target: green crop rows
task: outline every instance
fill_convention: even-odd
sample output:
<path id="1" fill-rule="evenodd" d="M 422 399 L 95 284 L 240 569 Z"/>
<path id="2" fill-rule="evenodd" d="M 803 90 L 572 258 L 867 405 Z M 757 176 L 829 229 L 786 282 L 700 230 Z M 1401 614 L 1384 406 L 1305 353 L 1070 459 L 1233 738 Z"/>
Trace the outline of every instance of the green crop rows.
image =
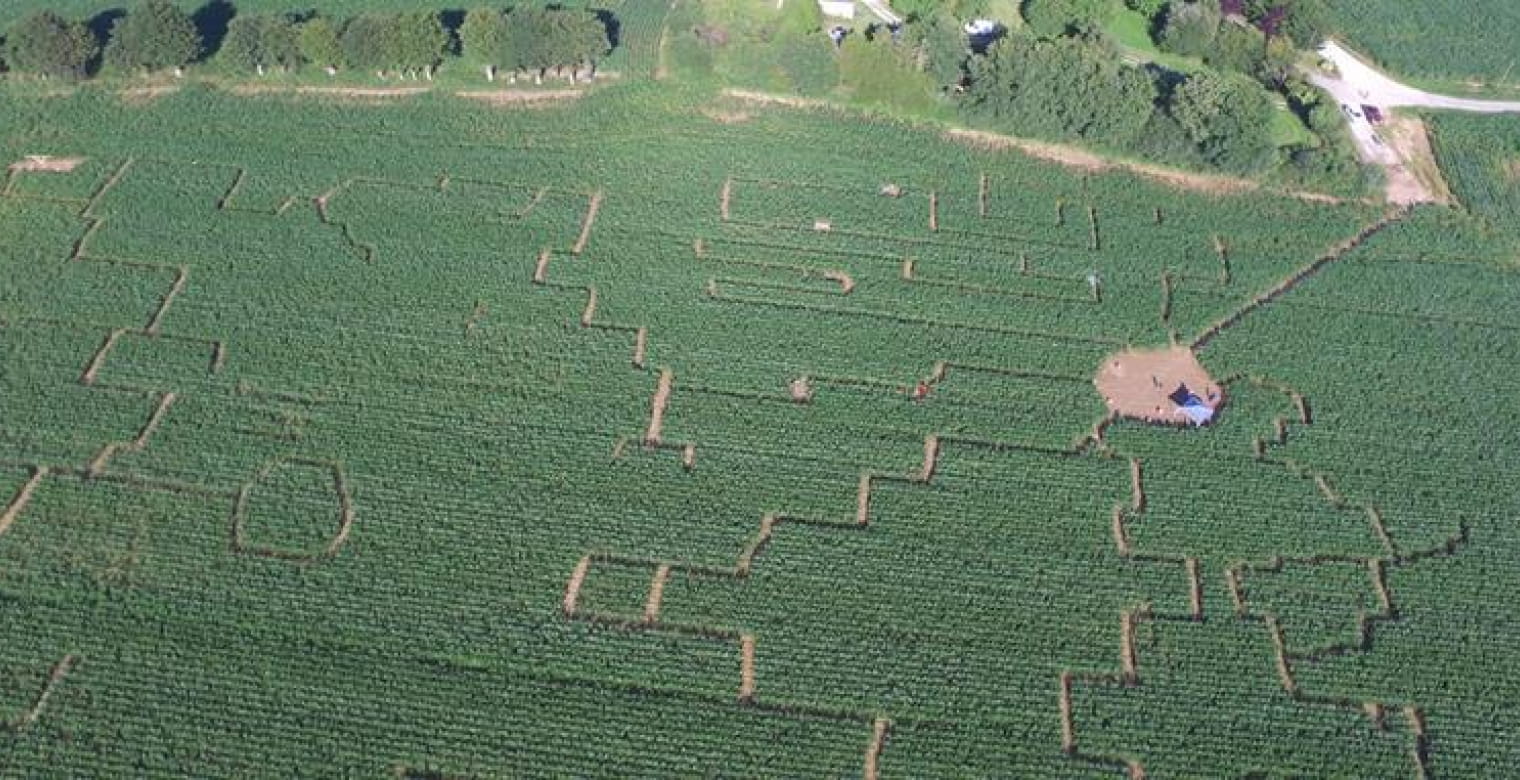
<path id="1" fill-rule="evenodd" d="M 1520 122 L 1512 117 L 1485 117 L 1449 113 L 1433 115 L 1430 123 L 1433 146 L 1443 173 L 1462 205 L 1504 227 L 1513 228 L 1520 213 Z"/>
<path id="2" fill-rule="evenodd" d="M 1482 85 L 1512 89 L 1520 73 L 1515 70 L 1520 61 L 1513 45 L 1520 33 L 1520 6 L 1508 0 L 1465 0 L 1459 8 L 1440 3 L 1393 0 L 1333 0 L 1329 5 L 1335 31 L 1387 67 L 1403 75 L 1454 83 L 1472 81 Z"/>
<path id="3" fill-rule="evenodd" d="M 70 173 L 9 172 L 0 207 L 0 769 L 21 776 L 981 776 L 1492 775 L 1520 757 L 1517 486 L 1520 276 L 1485 223 L 1448 211 L 1300 201 L 1268 192 L 1198 193 L 1122 173 L 1086 174 L 881 120 L 710 97 L 679 107 L 648 84 L 627 84 L 557 106 L 510 110 L 433 94 L 375 105 L 239 96 L 195 86 L 139 106 L 89 88 L 64 97 L 0 97 L 0 164 L 39 154 L 86 159 Z M 1216 425 L 1188 431 L 1109 420 L 1089 377 L 1111 352 L 1172 342 L 1193 346 L 1230 398 Z"/>

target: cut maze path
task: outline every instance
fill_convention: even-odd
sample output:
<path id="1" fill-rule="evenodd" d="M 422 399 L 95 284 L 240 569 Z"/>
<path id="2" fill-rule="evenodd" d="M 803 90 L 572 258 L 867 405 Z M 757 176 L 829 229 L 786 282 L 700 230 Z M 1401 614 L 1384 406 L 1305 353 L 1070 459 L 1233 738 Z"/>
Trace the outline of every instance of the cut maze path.
<path id="1" fill-rule="evenodd" d="M 414 138 L 362 124 L 367 107 L 333 112 L 346 141 L 289 161 L 280 100 L 268 116 L 240 116 L 239 159 L 190 165 L 210 144 L 144 105 L 131 151 L 97 140 L 77 173 L 16 172 L 0 200 L 0 226 L 60 211 L 58 235 L 0 249 L 0 271 L 69 267 L 71 287 L 18 286 L 25 308 L 6 300 L 2 355 L 36 379 L 16 420 L 0 424 L 0 577 L 25 597 L 0 604 L 23 642 L 7 642 L 0 665 L 32 682 L 16 710 L 46 699 L 7 757 L 23 769 L 99 768 L 51 736 L 62 723 L 128 736 L 193 735 L 197 750 L 153 752 L 101 738 L 161 774 L 236 774 L 252 740 L 263 771 L 511 772 L 526 760 L 572 772 L 917 776 L 1248 771 L 1246 756 L 1269 755 L 1270 770 L 1313 772 L 1309 763 L 1390 775 L 1437 772 L 1450 757 L 1496 754 L 1447 724 L 1463 715 L 1439 684 L 1462 675 L 1422 667 L 1420 632 L 1453 609 L 1432 578 L 1457 577 L 1495 541 L 1486 522 L 1414 534 L 1384 507 L 1388 486 L 1350 479 L 1384 463 L 1322 454 L 1345 411 L 1321 400 L 1324 380 L 1259 335 L 1315 325 L 1323 313 L 1289 303 L 1329 284 L 1353 297 L 1364 253 L 1391 263 L 1383 234 L 1417 230 L 1421 216 L 1251 192 L 1197 192 L 1115 169 L 1079 172 L 893 125 L 858 132 L 837 117 L 762 110 L 698 145 L 632 107 L 620 119 L 641 145 L 618 145 L 601 114 L 475 111 L 445 100 L 428 120 L 478 133 L 419 162 Z M 1108 415 L 1090 380 L 1106 353 L 1167 340 L 1196 332 L 1209 365 L 1253 370 L 1220 378 L 1231 400 L 1216 425 L 1193 431 L 1151 428 Z M 908 137 L 929 151 L 818 181 L 842 143 L 886 149 Z M 1325 309 L 1381 308 L 1398 328 L 1418 322 L 1469 350 L 1468 332 L 1414 317 L 1392 293 L 1312 302 Z M 132 286 L 117 320 L 46 305 L 119 279 Z M 222 700 L 242 700 L 269 717 L 244 723 L 236 746 L 204 724 Z M 87 619 L 50 606 L 90 594 L 97 576 L 119 584 Z M 235 102 L 209 96 L 210 125 L 231 127 Z M 1232 736 L 1213 753 L 1186 736 L 1223 730 Z M 1455 517 L 1461 500 L 1438 495 L 1430 514 Z M 1369 454 L 1398 431 L 1362 430 Z M 49 669 L 71 656 L 80 666 L 50 684 Z M 1395 680 L 1390 647 L 1416 683 Z M 45 438 L 58 458 L 20 447 Z"/>

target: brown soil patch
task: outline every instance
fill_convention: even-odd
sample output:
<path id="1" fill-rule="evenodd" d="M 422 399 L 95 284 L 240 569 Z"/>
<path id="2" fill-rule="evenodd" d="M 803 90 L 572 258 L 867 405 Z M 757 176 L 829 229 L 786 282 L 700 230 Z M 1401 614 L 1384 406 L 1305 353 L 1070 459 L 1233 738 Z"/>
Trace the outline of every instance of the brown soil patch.
<path id="1" fill-rule="evenodd" d="M 638 327 L 635 333 L 635 341 L 633 359 L 633 366 L 641 369 L 645 367 L 648 339 L 648 331 L 647 327 Z"/>
<path id="2" fill-rule="evenodd" d="M 161 85 L 159 86 L 150 86 L 127 88 L 121 90 L 117 93 L 124 103 L 131 105 L 144 105 L 166 95 L 180 91 L 180 85 Z"/>
<path id="3" fill-rule="evenodd" d="M 651 402 L 651 414 L 644 438 L 644 443 L 649 446 L 661 444 L 661 439 L 664 416 L 672 390 L 673 380 L 673 375 L 670 370 L 666 369 L 661 371 L 656 391 Z"/>
<path id="4" fill-rule="evenodd" d="M 1454 199 L 1437 163 L 1424 123 L 1416 116 L 1396 115 L 1389 118 L 1381 134 L 1385 141 L 1393 150 L 1402 164 L 1387 167 L 1387 199 L 1391 204 L 1410 205 L 1418 203 L 1453 203 Z"/>
<path id="5" fill-rule="evenodd" d="M 807 108 L 830 107 L 829 102 L 822 100 L 772 94 L 756 91 L 729 88 L 724 90 L 723 95 L 751 103 L 765 105 L 781 105 L 798 108 Z"/>
<path id="6" fill-rule="evenodd" d="M 1348 202 L 1347 199 L 1327 194 L 1303 191 L 1295 191 L 1287 193 L 1291 196 L 1307 202 L 1328 204 L 1331 205 L 1339 205 Z M 1361 202 L 1368 202 L 1368 199 L 1361 199 Z"/>
<path id="7" fill-rule="evenodd" d="M 842 294 L 847 294 L 851 293 L 855 286 L 855 282 L 852 276 L 843 271 L 833 270 L 826 270 L 822 272 L 823 278 L 840 284 Z"/>
<path id="8" fill-rule="evenodd" d="M 1146 164 L 1126 163 L 1123 167 L 1131 171 L 1178 189 L 1213 194 L 1236 194 L 1250 192 L 1259 189 L 1259 185 L 1249 180 L 1219 176 L 1192 173 Z M 1332 196 L 1308 193 L 1324 199 Z"/>
<path id="9" fill-rule="evenodd" d="M 430 87 L 417 87 L 359 88 L 316 87 L 299 87 L 294 91 L 301 94 L 317 94 L 344 97 L 367 98 L 380 98 L 403 97 L 428 92 Z"/>
<path id="10" fill-rule="evenodd" d="M 484 102 L 496 106 L 525 106 L 578 99 L 586 94 L 586 90 L 568 89 L 538 90 L 508 90 L 472 90 L 455 92 L 456 96 Z"/>
<path id="11" fill-rule="evenodd" d="M 664 587 L 669 578 L 671 568 L 669 564 L 661 564 L 656 570 L 652 577 L 643 614 L 643 622 L 652 624 L 657 622 L 662 601 Z"/>
<path id="12" fill-rule="evenodd" d="M 755 695 L 755 637 L 751 634 L 743 634 L 740 638 L 741 664 L 741 679 L 738 699 L 743 702 L 752 702 Z"/>
<path id="13" fill-rule="evenodd" d="M 1185 425 L 1190 421 L 1168 397 L 1181 383 L 1213 409 L 1217 409 L 1224 399 L 1223 389 L 1211 379 L 1190 349 L 1179 346 L 1153 350 L 1127 350 L 1106 358 L 1094 379 L 1094 384 L 1112 412 L 1121 416 L 1162 424 Z"/>
<path id="14" fill-rule="evenodd" d="M 976 147 L 994 150 L 1017 150 L 1033 157 L 1089 172 L 1102 172 L 1114 167 L 1111 162 L 1099 156 L 1076 147 L 1028 140 L 984 131 L 953 128 L 943 133 L 947 139 Z"/>
<path id="15" fill-rule="evenodd" d="M 1197 173 L 1151 164 L 1109 159 L 1079 147 L 1024 139 L 990 132 L 957 128 L 945 130 L 944 137 L 950 140 L 989 150 L 1016 150 L 1033 157 L 1089 173 L 1099 173 L 1118 170 L 1141 176 L 1180 190 L 1210 194 L 1240 194 L 1262 190 L 1260 183 L 1246 179 Z M 1340 204 L 1346 200 L 1328 194 L 1302 191 L 1279 191 L 1281 195 L 1317 203 Z"/>
<path id="16" fill-rule="evenodd" d="M 584 217 L 580 232 L 571 250 L 573 254 L 580 255 L 584 250 L 589 238 L 603 199 L 603 191 L 597 190 L 590 198 L 587 211 Z"/>
<path id="17" fill-rule="evenodd" d="M 710 46 L 722 46 L 727 44 L 729 40 L 729 36 L 726 30 L 720 27 L 713 25 L 697 25 L 692 31 L 695 36 L 702 42 Z"/>
<path id="18" fill-rule="evenodd" d="M 572 617 L 576 612 L 578 597 L 592 562 L 590 555 L 580 559 L 573 571 L 567 585 L 562 607 L 565 614 Z"/>
<path id="19" fill-rule="evenodd" d="M 1512 183 L 1520 180 L 1520 159 L 1511 160 L 1503 164 L 1502 168 L 1504 177 L 1507 181 Z"/>
<path id="20" fill-rule="evenodd" d="M 48 467 L 34 467 L 32 475 L 17 491 L 0 514 L 0 534 L 4 534 L 21 514 L 35 492 L 37 488 L 48 474 Z"/>
<path id="21" fill-rule="evenodd" d="M 791 400 L 797 403 L 802 404 L 810 402 L 814 392 L 810 377 L 803 376 L 795 379 L 790 382 L 788 388 Z"/>
<path id="22" fill-rule="evenodd" d="M 716 123 L 726 125 L 740 124 L 752 120 L 753 116 L 750 112 L 731 110 L 725 110 L 709 107 L 701 110 L 702 114 Z"/>
<path id="23" fill-rule="evenodd" d="M 287 94 L 317 96 L 340 99 L 375 101 L 412 96 L 430 91 L 431 87 L 423 86 L 401 87 L 323 87 L 309 86 L 291 87 L 272 85 L 243 84 L 230 87 L 229 91 L 236 95 L 247 96 L 278 94 Z"/>
<path id="24" fill-rule="evenodd" d="M 54 157 L 46 155 L 28 155 L 23 159 L 9 165 L 8 170 L 14 172 L 28 172 L 69 173 L 89 159 L 82 157 Z"/>
<path id="25" fill-rule="evenodd" d="M 864 759 L 862 776 L 864 780 L 878 780 L 879 776 L 878 765 L 890 725 L 890 721 L 882 717 L 877 717 L 873 724 L 872 735 L 867 747 Z"/>

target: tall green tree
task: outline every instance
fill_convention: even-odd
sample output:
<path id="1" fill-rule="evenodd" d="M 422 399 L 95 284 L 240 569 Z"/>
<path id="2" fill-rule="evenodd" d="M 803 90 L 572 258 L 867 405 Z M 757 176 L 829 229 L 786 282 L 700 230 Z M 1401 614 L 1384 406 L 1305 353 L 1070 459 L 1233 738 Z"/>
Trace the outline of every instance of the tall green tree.
<path id="1" fill-rule="evenodd" d="M 497 69 L 501 67 L 512 67 L 512 58 L 507 48 L 509 33 L 507 22 L 503 13 L 499 9 L 481 7 L 470 10 L 466 15 L 460 27 L 459 32 L 463 57 L 469 62 L 483 69 L 487 79 L 494 81 Z"/>
<path id="2" fill-rule="evenodd" d="M 450 39 L 439 13 L 435 11 L 413 11 L 394 14 L 388 18 L 390 49 L 392 59 L 391 66 L 408 72 L 424 71 L 429 78 L 447 51 Z"/>
<path id="3" fill-rule="evenodd" d="M 116 21 L 112 28 L 109 42 L 105 49 L 105 58 L 108 64 L 126 70 L 154 71 L 186 65 L 198 56 L 202 47 L 200 35 L 188 14 L 168 0 L 144 0 L 143 3 Z"/>
<path id="4" fill-rule="evenodd" d="M 301 23 L 297 35 L 297 46 L 302 60 L 327 68 L 334 68 L 345 61 L 344 52 L 340 43 L 338 29 L 330 19 L 320 16 L 314 16 Z"/>
<path id="5" fill-rule="evenodd" d="M 539 55 L 544 67 L 562 71 L 564 65 L 571 61 L 576 44 L 574 26 L 569 14 L 559 9 L 550 9 L 543 17 L 544 21 L 541 30 L 541 48 Z"/>
<path id="6" fill-rule="evenodd" d="M 218 59 L 237 69 L 254 71 L 262 75 L 270 68 L 290 69 L 299 65 L 301 60 L 297 25 L 289 16 L 241 15 L 232 19 L 218 53 Z"/>
<path id="7" fill-rule="evenodd" d="M 1109 48 L 1092 41 L 1076 38 L 1037 40 L 1021 35 L 1011 35 L 992 44 L 985 56 L 972 58 L 971 84 L 961 104 L 968 113 L 994 120 L 994 124 L 1017 133 L 1057 139 L 1089 139 L 1117 149 L 1130 147 L 1155 109 L 1157 90 L 1151 78 L 1142 71 L 1123 65 Z"/>
<path id="8" fill-rule="evenodd" d="M 1055 37 L 1065 35 L 1076 30 L 1100 24 L 1111 8 L 1111 0 L 1024 0 L 1020 10 L 1031 31 L 1041 37 Z"/>
<path id="9" fill-rule="evenodd" d="M 395 47 L 392 38 L 392 24 L 389 16 L 372 13 L 364 13 L 349 19 L 345 22 L 339 36 L 344 64 L 354 69 L 386 69 L 393 66 L 395 59 Z"/>
<path id="10" fill-rule="evenodd" d="M 1330 12 L 1324 0 L 1292 0 L 1288 6 L 1287 13 L 1276 33 L 1285 36 L 1292 41 L 1295 47 L 1302 49 L 1310 49 L 1319 45 L 1332 31 Z"/>
<path id="11" fill-rule="evenodd" d="M 611 46 L 604 23 L 596 14 L 590 11 L 565 11 L 568 17 L 569 33 L 567 37 L 569 45 L 567 53 L 570 58 L 566 63 L 576 68 L 585 68 L 593 72 L 598 61 L 609 52 Z"/>
<path id="12" fill-rule="evenodd" d="M 23 18 L 6 30 L 4 52 L 6 61 L 13 70 L 49 77 L 79 77 L 84 75 L 89 64 L 99 52 L 99 42 L 83 23 L 69 21 L 50 11 L 43 11 Z"/>
<path id="13" fill-rule="evenodd" d="M 945 13 L 932 13 L 909 23 L 907 27 L 907 36 L 914 49 L 915 61 L 919 69 L 927 73 L 937 86 L 944 88 L 958 86 L 964 80 L 967 60 L 971 53 L 967 37 L 956 20 Z"/>
<path id="14" fill-rule="evenodd" d="M 1192 141 L 1203 158 L 1219 168 L 1236 173 L 1252 173 L 1260 170 L 1275 160 L 1276 148 L 1270 134 L 1271 121 L 1275 108 L 1261 87 L 1243 76 L 1209 71 L 1200 71 L 1193 74 L 1173 92 L 1168 110 Z"/>
<path id="15" fill-rule="evenodd" d="M 438 11 L 422 11 L 387 14 L 367 13 L 349 19 L 339 37 L 346 64 L 355 68 L 372 68 L 383 71 L 392 69 L 413 73 L 424 71 L 429 77 L 447 50 L 449 38 Z"/>
<path id="16" fill-rule="evenodd" d="M 1219 26 L 1210 51 L 1205 55 L 1205 60 L 1210 66 L 1254 76 L 1261 71 L 1266 59 L 1266 39 L 1257 29 L 1236 23 L 1227 23 Z"/>
<path id="17" fill-rule="evenodd" d="M 535 83 L 541 83 L 545 71 L 555 66 L 559 50 L 563 45 L 560 25 L 554 12 L 540 7 L 530 6 L 520 6 L 512 11 L 507 18 L 509 30 L 509 46 L 515 57 L 514 68 L 533 73 Z"/>
<path id="18" fill-rule="evenodd" d="M 1158 42 L 1161 48 L 1169 52 L 1185 56 L 1206 57 L 1213 49 L 1222 19 L 1218 3 L 1214 0 L 1193 1 L 1183 2 L 1179 0 L 1171 4 L 1166 23 L 1160 34 Z"/>
<path id="19" fill-rule="evenodd" d="M 1167 10 L 1170 0 L 1124 0 L 1126 7 L 1140 13 L 1153 22 Z"/>
<path id="20" fill-rule="evenodd" d="M 541 81 L 545 72 L 551 69 L 561 72 L 568 67 L 573 71 L 583 68 L 594 68 L 597 61 L 609 51 L 610 45 L 605 25 L 596 14 L 587 11 L 522 5 L 504 16 L 505 26 L 500 45 L 499 64 L 515 71 L 532 72 L 536 82 Z M 482 31 L 490 30 L 494 34 L 490 27 L 481 27 Z M 472 30 L 471 36 L 480 34 Z"/>

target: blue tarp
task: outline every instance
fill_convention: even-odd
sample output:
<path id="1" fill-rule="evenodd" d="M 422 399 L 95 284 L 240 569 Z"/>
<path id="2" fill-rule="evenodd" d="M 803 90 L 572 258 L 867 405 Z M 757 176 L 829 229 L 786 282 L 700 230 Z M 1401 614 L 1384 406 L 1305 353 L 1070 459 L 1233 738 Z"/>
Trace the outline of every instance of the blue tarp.
<path id="1" fill-rule="evenodd" d="M 1181 406 L 1180 409 L 1189 419 L 1194 425 L 1203 425 L 1211 420 L 1214 412 L 1213 409 L 1205 405 L 1195 397 L 1191 397 L 1191 402 Z"/>
<path id="2" fill-rule="evenodd" d="M 1211 421 L 1214 411 L 1203 400 L 1187 388 L 1185 384 L 1179 384 L 1178 388 L 1168 396 L 1190 420 L 1196 425 L 1201 425 Z"/>

